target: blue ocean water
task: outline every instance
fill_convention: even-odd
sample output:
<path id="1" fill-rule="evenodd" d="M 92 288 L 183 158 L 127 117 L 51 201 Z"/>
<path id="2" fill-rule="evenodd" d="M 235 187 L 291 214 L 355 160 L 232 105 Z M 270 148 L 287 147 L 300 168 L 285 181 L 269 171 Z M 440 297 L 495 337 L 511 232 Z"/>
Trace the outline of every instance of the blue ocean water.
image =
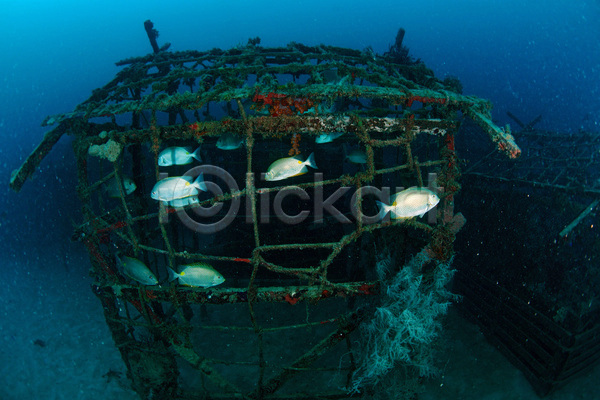
<path id="1" fill-rule="evenodd" d="M 462 81 L 465 93 L 492 100 L 494 107 L 493 115 L 500 126 L 512 122 L 505 114 L 510 111 L 527 122 L 542 113 L 543 118 L 538 128 L 577 132 L 580 128 L 597 131 L 600 115 L 600 45 L 599 4 L 594 1 L 571 2 L 557 0 L 540 2 L 504 1 L 380 1 L 375 4 L 356 1 L 302 1 L 288 4 L 258 1 L 251 4 L 241 1 L 180 2 L 174 7 L 158 1 L 98 2 L 2 0 L 0 75 L 4 78 L 0 90 L 0 134 L 2 138 L 0 174 L 7 183 L 11 172 L 37 144 L 45 131 L 39 124 L 46 115 L 70 111 L 89 96 L 92 90 L 108 82 L 120 69 L 113 63 L 124 58 L 146 54 L 151 51 L 142 22 L 150 18 L 160 32 L 159 43 L 171 42 L 173 50 L 226 48 L 245 43 L 249 37 L 260 36 L 263 46 L 281 46 L 293 41 L 312 45 L 321 43 L 360 49 L 370 46 L 378 53 L 383 53 L 392 44 L 399 26 L 406 29 L 405 43 L 413 57 L 420 58 L 440 77 L 455 75 Z M 45 240 L 48 230 L 65 236 L 71 227 L 62 213 L 77 206 L 69 188 L 74 179 L 70 161 L 70 145 L 64 139 L 42 165 L 35 181 L 26 185 L 19 196 L 9 192 L 2 196 L 3 226 L 10 226 L 12 233 L 2 243 L 14 248 L 32 240 Z"/>
<path id="2" fill-rule="evenodd" d="M 464 88 L 463 93 L 491 100 L 494 105 L 493 116 L 499 126 L 514 122 L 505 114 L 508 110 L 527 122 L 542 113 L 538 128 L 576 133 L 580 130 L 600 131 L 600 3 L 593 1 L 442 0 L 408 1 L 307 1 L 287 2 L 226 0 L 201 2 L 181 1 L 174 5 L 159 1 L 66 1 L 0 0 L 0 75 L 2 79 L 0 86 L 0 181 L 5 185 L 0 191 L 0 249 L 6 257 L 19 262 L 39 256 L 39 249 L 56 249 L 69 239 L 79 204 L 73 189 L 76 182 L 70 138 L 63 138 L 39 168 L 33 179 L 17 194 L 7 189 L 10 176 L 48 130 L 39 126 L 45 116 L 69 111 L 89 97 L 92 90 L 105 84 L 121 69 L 113 64 L 119 60 L 152 52 L 142 22 L 151 18 L 160 34 L 159 43 L 171 42 L 171 50 L 226 48 L 245 43 L 251 37 L 259 36 L 263 46 L 276 47 L 295 41 L 309 45 L 324 44 L 360 49 L 370 46 L 380 55 L 393 43 L 398 27 L 406 28 L 405 44 L 413 57 L 420 59 L 441 78 L 452 74 L 460 79 Z"/>

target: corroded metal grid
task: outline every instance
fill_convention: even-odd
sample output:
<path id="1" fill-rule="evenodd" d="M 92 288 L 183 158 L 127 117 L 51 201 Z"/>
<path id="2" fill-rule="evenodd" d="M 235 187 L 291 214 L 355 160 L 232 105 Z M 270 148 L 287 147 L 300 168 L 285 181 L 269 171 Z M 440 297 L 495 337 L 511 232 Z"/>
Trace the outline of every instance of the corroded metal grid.
<path id="1" fill-rule="evenodd" d="M 555 132 L 529 129 L 516 133 L 523 151 L 519 161 L 515 163 L 508 163 L 493 151 L 470 164 L 463 173 L 484 178 L 518 182 L 538 187 L 554 188 L 563 191 L 600 194 L 600 150 L 598 146 L 600 139 L 600 134 L 596 133 L 583 131 L 570 133 L 564 132 Z"/>
<path id="2" fill-rule="evenodd" d="M 476 121 L 501 151 L 514 158 L 521 154 L 511 135 L 491 123 L 489 102 L 458 94 L 443 85 L 423 64 L 401 65 L 371 53 L 325 46 L 309 47 L 294 43 L 285 48 L 242 47 L 226 51 L 160 53 L 118 62 L 125 67 L 115 78 L 70 113 L 48 117 L 43 124 L 55 126 L 11 179 L 11 186 L 17 191 L 64 132 L 73 135 L 84 221 L 73 235 L 87 246 L 91 258 L 94 289 L 104 307 L 106 319 L 136 389 L 142 396 L 156 398 L 178 396 L 190 399 L 210 391 L 212 397 L 262 398 L 288 394 L 281 388 L 299 374 L 331 371 L 348 379 L 355 368 L 349 337 L 369 311 L 369 303 L 359 299 L 378 295 L 381 282 L 367 278 L 376 258 L 374 245 L 384 243 L 390 234 L 405 261 L 420 251 L 430 263 L 445 262 L 451 255 L 454 236 L 464 222 L 462 215 L 453 213 L 453 195 L 460 189 L 454 139 L 461 113 Z M 416 220 L 383 221 L 364 224 L 364 210 L 373 211 L 373 201 L 359 196 L 353 206 L 357 217 L 341 227 L 317 221 L 297 226 L 262 225 L 262 197 L 285 190 L 287 185 L 269 185 L 257 178 L 274 155 L 308 155 L 307 145 L 320 133 L 346 132 L 340 140 L 365 151 L 365 167 L 335 168 L 343 162 L 339 149 L 324 155 L 319 168 L 325 172 L 324 179 L 294 181 L 294 186 L 312 192 L 347 186 L 360 195 L 367 185 L 425 186 L 423 175 L 436 174 L 436 186 L 444 188 L 435 226 Z M 237 235 L 200 235 L 181 226 L 173 215 L 192 209 L 173 209 L 148 199 L 149 187 L 165 175 L 157 163 L 160 150 L 169 145 L 203 144 L 205 155 L 223 133 L 243 136 L 245 145 L 225 167 L 233 168 L 240 187 L 202 199 L 199 206 L 230 205 L 239 198 L 247 205 Z M 146 287 L 126 281 L 114 263 L 116 250 L 143 260 L 163 282 L 167 267 L 190 261 L 213 262 L 232 284 L 204 289 L 168 285 Z M 254 353 L 243 360 L 219 360 L 201 354 L 196 331 L 210 328 L 215 332 L 242 331 L 252 335 L 240 348 L 252 348 Z M 290 360 L 275 360 L 268 348 L 273 332 L 301 332 L 287 335 L 288 346 L 298 343 L 293 336 L 319 332 L 321 339 L 304 344 L 307 349 Z M 246 324 L 237 326 L 235 318 L 215 327 L 197 319 L 217 307 L 246 305 Z M 119 182 L 125 174 L 132 176 L 138 190 L 128 197 L 120 184 L 118 199 L 108 199 L 101 187 L 113 177 Z M 180 359 L 197 372 L 201 384 L 185 386 L 178 377 L 185 372 Z M 307 312 L 290 323 L 283 323 L 286 307 L 304 303 Z M 346 397 L 345 391 L 328 391 L 317 385 L 303 389 L 324 398 Z M 251 384 L 221 366 L 252 367 Z M 327 367 L 314 365 L 327 351 L 335 352 Z M 353 263 L 355 275 L 344 268 Z"/>

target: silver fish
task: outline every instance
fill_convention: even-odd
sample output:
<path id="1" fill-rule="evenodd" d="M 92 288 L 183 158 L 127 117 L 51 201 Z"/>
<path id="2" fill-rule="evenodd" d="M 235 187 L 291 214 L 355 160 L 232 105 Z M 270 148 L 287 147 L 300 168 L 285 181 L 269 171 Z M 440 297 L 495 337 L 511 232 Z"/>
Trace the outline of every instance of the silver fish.
<path id="1" fill-rule="evenodd" d="M 180 199 L 192 196 L 197 195 L 199 190 L 202 191 L 207 191 L 206 185 L 203 179 L 203 174 L 201 173 L 192 183 L 192 177 L 186 176 L 165 178 L 155 184 L 151 192 L 151 197 L 156 200 L 168 202 L 173 200 Z"/>
<path id="2" fill-rule="evenodd" d="M 356 164 L 363 164 L 367 163 L 367 157 L 364 151 L 357 149 L 355 149 L 347 153 L 345 158 L 349 161 Z"/>
<path id="3" fill-rule="evenodd" d="M 275 181 L 282 180 L 287 178 L 304 174 L 308 171 L 308 167 L 317 168 L 314 158 L 314 153 L 311 153 L 309 157 L 303 162 L 299 157 L 288 157 L 279 159 L 272 163 L 269 167 L 266 174 L 266 181 Z"/>
<path id="4" fill-rule="evenodd" d="M 404 219 L 418 216 L 422 217 L 425 213 L 432 209 L 439 203 L 440 199 L 436 194 L 427 188 L 417 187 L 410 188 L 392 195 L 390 199 L 390 206 L 378 201 L 377 202 L 379 209 L 379 215 L 382 220 L 388 212 L 391 212 L 392 219 Z"/>
<path id="5" fill-rule="evenodd" d="M 168 147 L 159 153 L 158 162 L 158 166 L 184 165 L 189 164 L 195 159 L 201 163 L 200 149 L 202 148 L 198 147 L 194 152 L 190 152 L 187 148 L 181 147 Z"/>
<path id="6" fill-rule="evenodd" d="M 120 197 L 120 192 L 116 178 L 112 178 L 104 186 L 105 190 L 109 197 L 116 198 Z M 123 188 L 127 196 L 132 193 L 137 189 L 136 185 L 132 179 L 125 176 L 122 180 Z"/>
<path id="7" fill-rule="evenodd" d="M 179 267 L 180 273 L 178 273 L 168 267 L 169 275 L 169 282 L 178 279 L 180 284 L 189 286 L 208 287 L 219 285 L 225 281 L 225 278 L 217 271 L 209 265 L 203 262 L 199 262 L 180 266 Z"/>
<path id="8" fill-rule="evenodd" d="M 198 197 L 194 195 L 195 196 L 190 196 L 172 200 L 165 203 L 170 206 L 172 207 L 179 208 L 191 205 L 200 203 Z"/>
<path id="9" fill-rule="evenodd" d="M 332 132 L 330 133 L 322 134 L 317 137 L 315 141 L 318 144 L 330 143 L 331 142 L 337 138 L 338 138 L 344 134 L 344 132 Z"/>
<path id="10" fill-rule="evenodd" d="M 222 150 L 234 150 L 240 148 L 244 142 L 244 138 L 238 135 L 234 135 L 233 133 L 227 132 L 219 137 L 217 142 L 216 147 Z"/>
<path id="11" fill-rule="evenodd" d="M 157 285 L 158 281 L 156 277 L 145 264 L 141 261 L 135 258 L 125 256 L 117 259 L 122 269 L 124 275 L 131 279 L 136 281 L 144 285 Z"/>

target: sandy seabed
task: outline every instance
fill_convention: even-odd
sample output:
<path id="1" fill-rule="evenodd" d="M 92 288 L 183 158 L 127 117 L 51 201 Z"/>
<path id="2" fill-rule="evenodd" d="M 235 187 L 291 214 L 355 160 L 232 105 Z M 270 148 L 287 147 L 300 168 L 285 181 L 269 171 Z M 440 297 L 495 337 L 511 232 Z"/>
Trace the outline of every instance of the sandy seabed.
<path id="1" fill-rule="evenodd" d="M 92 281 L 87 272 L 89 262 L 83 250 L 72 252 L 70 258 L 58 257 L 50 249 L 43 251 L 37 249 L 28 254 L 3 260 L 0 275 L 3 286 L 0 297 L 0 400 L 109 399 L 119 400 L 140 399 L 130 388 L 124 365 L 104 321 L 101 304 L 91 291 L 90 285 Z"/>
<path id="2" fill-rule="evenodd" d="M 3 286 L 0 292 L 0 400 L 23 400 L 86 399 L 120 400 L 139 399 L 125 375 L 125 367 L 115 346 L 105 323 L 100 303 L 90 289 L 91 280 L 87 272 L 89 262 L 83 249 L 74 248 L 67 256 L 37 249 L 28 254 L 7 256 L 0 270 L 0 276 Z M 492 346 L 484 338 L 477 326 L 464 319 L 452 308 L 445 322 L 445 337 L 440 340 L 442 351 L 439 358 L 443 374 L 426 382 L 423 393 L 419 395 L 419 400 L 441 400 L 460 399 L 464 400 L 537 399 L 537 396 L 520 371 L 515 368 Z M 600 381 L 600 367 L 593 370 L 546 397 L 550 400 L 600 399 L 596 382 Z"/>

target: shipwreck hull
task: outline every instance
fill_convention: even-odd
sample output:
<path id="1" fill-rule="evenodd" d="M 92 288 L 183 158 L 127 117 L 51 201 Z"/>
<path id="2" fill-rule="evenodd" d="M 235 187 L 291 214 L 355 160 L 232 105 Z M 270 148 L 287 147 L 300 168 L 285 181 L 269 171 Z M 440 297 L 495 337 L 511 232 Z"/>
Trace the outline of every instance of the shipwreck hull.
<path id="1" fill-rule="evenodd" d="M 457 93 L 435 78 L 423 64 L 404 65 L 369 52 L 325 46 L 309 47 L 292 43 L 284 48 L 264 48 L 253 45 L 229 50 L 163 52 L 122 61 L 123 71 L 70 113 L 48 117 L 43 123 L 54 127 L 11 179 L 11 187 L 17 191 L 63 134 L 72 135 L 83 218 L 73 237 L 86 245 L 90 255 L 94 292 L 102 303 L 107 322 L 136 391 L 144 398 L 234 398 L 341 398 L 353 396 L 348 391 L 357 363 L 352 339 L 362 322 L 369 319 L 385 287 L 375 269 L 383 254 L 394 254 L 395 270 L 419 256 L 418 271 L 426 283 L 433 266 L 450 261 L 454 236 L 465 222 L 461 214 L 454 214 L 453 198 L 459 189 L 459 169 L 454 142 L 462 114 L 470 117 L 486 131 L 500 150 L 515 158 L 521 153 L 511 136 L 491 123 L 489 102 Z M 378 221 L 375 200 L 379 190 L 388 195 L 411 186 L 428 186 L 440 194 L 440 204 L 423 219 Z M 194 178 L 203 173 L 210 190 L 189 207 L 170 207 L 149 197 L 151 186 L 166 176 L 188 175 Z M 167 268 L 198 261 L 210 263 L 227 279 L 223 285 L 208 288 L 188 287 L 167 282 Z M 267 182 L 261 174 L 278 158 L 296 155 L 305 160 L 313 151 L 319 170 L 285 181 Z M 201 145 L 203 163 L 160 168 L 157 157 L 164 147 Z M 162 284 L 148 287 L 126 278 L 114 259 L 122 253 L 145 262 Z M 105 187 L 111 179 L 121 182 L 129 176 L 137 188 L 130 195 L 120 183 L 116 198 L 108 196 Z M 222 151 L 216 143 L 223 134 L 238 137 L 244 144 L 236 150 Z M 314 144 L 317 135 L 344 131 L 344 135 L 330 143 Z M 365 160 L 359 164 L 349 163 L 345 152 L 359 149 Z"/>

